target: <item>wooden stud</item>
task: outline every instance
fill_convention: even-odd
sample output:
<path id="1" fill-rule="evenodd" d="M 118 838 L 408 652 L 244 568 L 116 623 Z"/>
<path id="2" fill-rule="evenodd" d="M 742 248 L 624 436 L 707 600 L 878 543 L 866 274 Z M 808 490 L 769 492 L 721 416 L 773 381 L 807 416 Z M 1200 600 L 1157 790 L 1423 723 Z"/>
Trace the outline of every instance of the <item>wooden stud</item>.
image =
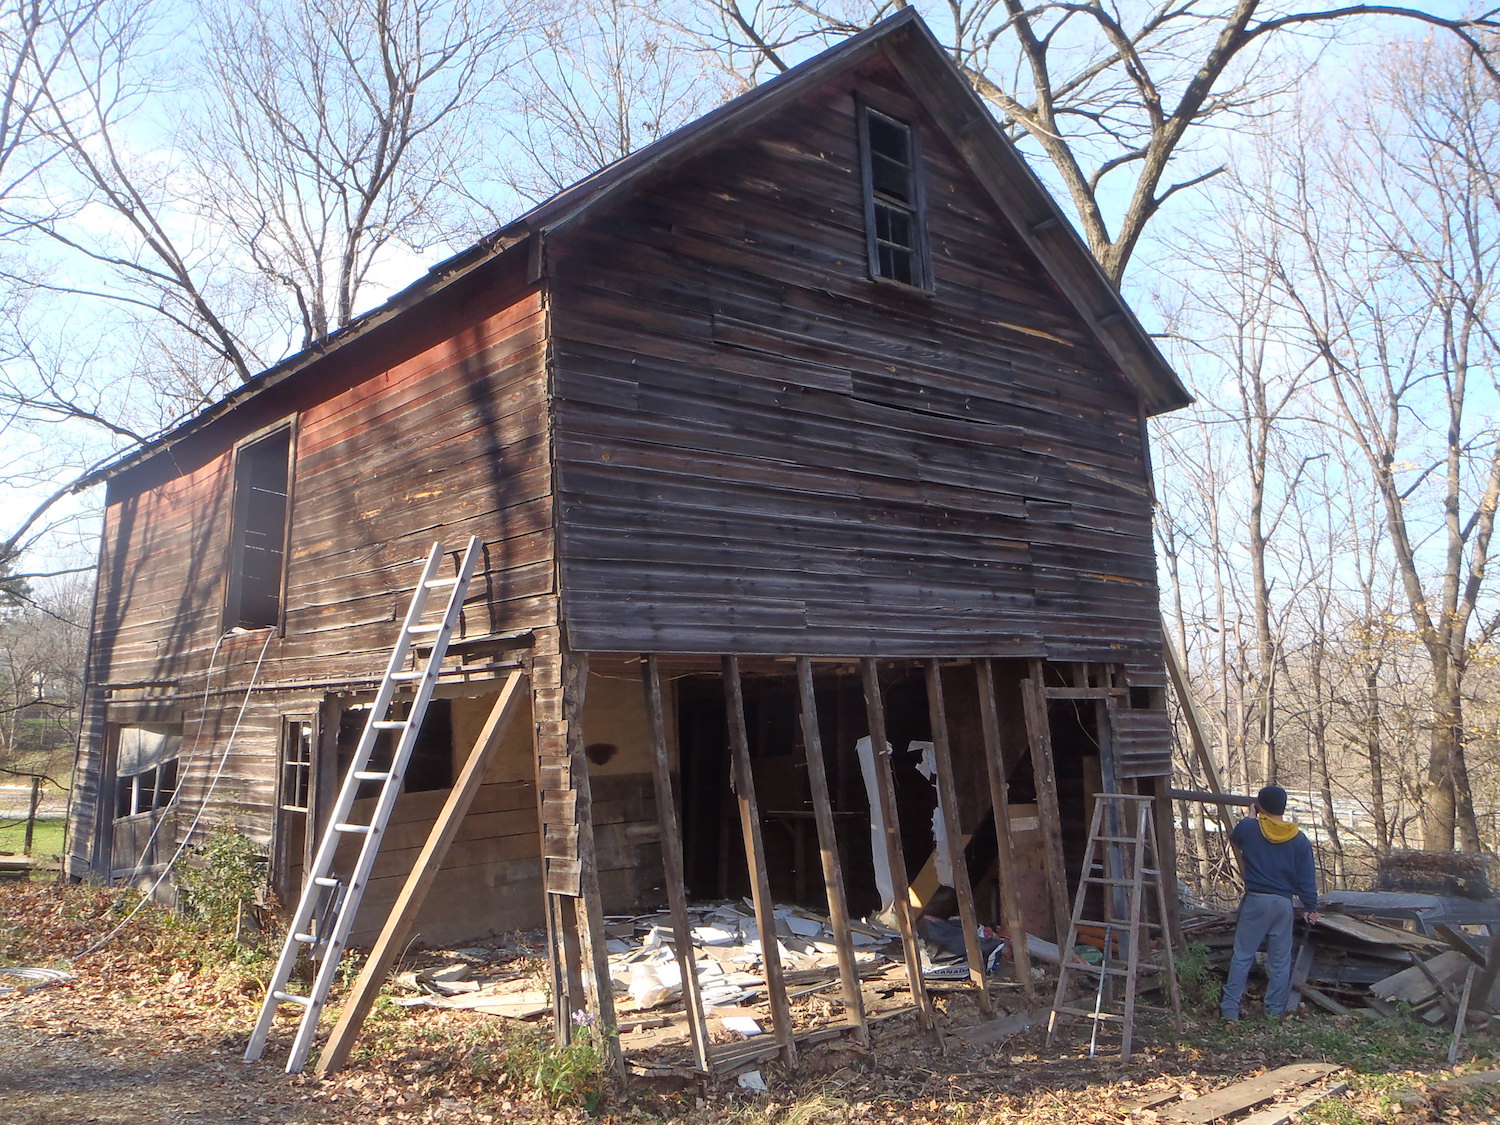
<path id="1" fill-rule="evenodd" d="M 604 1032 L 613 1070 L 621 1076 L 626 1072 L 618 1035 L 610 1034 L 617 1026 L 605 938 L 592 819 L 592 800 L 582 720 L 588 673 L 588 656 L 563 656 L 563 713 L 566 743 L 576 797 L 575 814 L 578 854 L 580 894 L 572 903 L 573 920 L 579 943 L 579 961 L 584 970 L 586 993 L 595 1006 L 594 1016 Z"/>
<path id="2" fill-rule="evenodd" d="M 911 992 L 921 1026 L 929 1030 L 937 1030 L 931 1004 L 922 976 L 920 952 L 915 934 L 909 899 L 909 880 L 901 844 L 900 826 L 888 749 L 884 712 L 876 662 L 873 658 L 862 658 L 861 668 L 876 784 L 884 828 L 885 848 L 893 885 L 892 914 L 902 941 Z"/>
<path id="3" fill-rule="evenodd" d="M 953 888 L 957 898 L 971 982 L 977 987 L 979 1008 L 988 1018 L 994 1015 L 994 1006 L 989 994 L 984 957 L 979 944 L 979 929 L 972 888 L 964 852 L 958 802 L 954 779 L 945 702 L 939 663 L 935 658 L 924 662 L 931 737 L 934 749 L 938 803 L 946 829 L 944 844 L 953 879 Z"/>
<path id="4" fill-rule="evenodd" d="M 766 865 L 764 846 L 745 721 L 743 694 L 738 657 L 723 656 L 722 661 L 732 759 L 732 785 L 738 801 L 745 852 L 775 1034 L 787 1066 L 795 1066 L 797 1054 L 789 1003 L 779 956 L 774 911 Z"/>
<path id="5" fill-rule="evenodd" d="M 684 1004 L 698 1069 L 706 1073 L 712 1073 L 707 1030 L 701 1002 L 701 992 L 696 970 L 696 956 L 687 906 L 682 845 L 676 802 L 673 791 L 658 662 L 656 655 L 648 655 L 642 664 L 649 734 L 653 750 L 653 777 L 661 834 L 664 872 L 676 954 L 682 980 Z"/>
<path id="6" fill-rule="evenodd" d="M 395 962 L 428 891 L 474 799 L 483 784 L 487 769 L 500 747 L 512 719 L 525 695 L 526 676 L 519 671 L 512 673 L 499 694 L 389 914 L 316 1065 L 316 1073 L 323 1077 L 343 1067 L 365 1018 Z"/>
<path id="7" fill-rule="evenodd" d="M 1008 781 L 999 724 L 992 660 L 982 659 L 976 662 L 981 721 L 987 770 L 995 825 L 1002 914 L 1010 939 L 1015 975 L 1022 987 L 1029 1006 L 1035 1002 L 1035 989 L 1030 968 L 1025 922 L 1017 893 L 1018 880 L 1008 799 Z"/>
<path id="8" fill-rule="evenodd" d="M 1037 793 L 1038 808 L 1052 909 L 1057 940 L 1062 942 L 1068 930 L 1069 906 L 1065 861 L 1061 837 L 1061 820 L 1047 706 L 1044 691 L 1042 660 L 1030 661 L 1030 676 L 1022 685 L 1031 757 Z"/>
<path id="9" fill-rule="evenodd" d="M 869 1036 L 854 949 L 850 935 L 849 916 L 818 720 L 811 662 L 808 657 L 797 657 L 801 723 L 809 786 L 819 840 L 829 914 L 838 958 L 841 988 L 846 1010 L 853 1022 L 858 1040 L 862 1045 L 869 1046 Z"/>

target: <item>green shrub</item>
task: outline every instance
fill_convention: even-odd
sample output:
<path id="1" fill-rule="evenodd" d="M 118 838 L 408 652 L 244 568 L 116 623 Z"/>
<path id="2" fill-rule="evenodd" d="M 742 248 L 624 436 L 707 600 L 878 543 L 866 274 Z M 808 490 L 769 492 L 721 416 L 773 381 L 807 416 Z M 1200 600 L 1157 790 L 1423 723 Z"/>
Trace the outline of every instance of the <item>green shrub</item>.
<path id="1" fill-rule="evenodd" d="M 224 826 L 214 830 L 205 841 L 192 849 L 187 862 L 180 866 L 177 873 L 178 906 L 181 917 L 198 932 L 211 947 L 223 955 L 237 955 L 243 918 L 256 913 L 266 880 L 266 857 L 247 837 L 232 827 Z"/>
<path id="2" fill-rule="evenodd" d="M 1210 961 L 1208 947 L 1200 942 L 1192 942 L 1175 959 L 1176 972 L 1181 1001 L 1187 1010 L 1210 1013 L 1217 1012 L 1222 990 L 1222 984 Z"/>

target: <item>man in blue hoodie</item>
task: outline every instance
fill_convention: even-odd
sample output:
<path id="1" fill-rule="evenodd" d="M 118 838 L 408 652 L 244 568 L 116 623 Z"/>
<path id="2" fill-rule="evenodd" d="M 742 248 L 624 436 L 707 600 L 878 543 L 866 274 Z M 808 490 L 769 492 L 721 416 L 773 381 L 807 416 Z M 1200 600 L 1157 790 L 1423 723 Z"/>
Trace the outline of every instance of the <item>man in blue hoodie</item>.
<path id="1" fill-rule="evenodd" d="M 1229 838 L 1239 855 L 1246 889 L 1238 914 L 1233 954 L 1219 1009 L 1225 1021 L 1237 1021 L 1249 971 L 1262 944 L 1266 947 L 1268 980 L 1265 1009 L 1270 1018 L 1280 1019 L 1285 1013 L 1290 996 L 1294 910 L 1293 897 L 1300 899 L 1310 925 L 1318 922 L 1316 872 L 1311 844 L 1296 825 L 1283 820 L 1288 796 L 1282 787 L 1271 784 L 1261 789 L 1251 807 L 1252 815 L 1236 824 Z"/>

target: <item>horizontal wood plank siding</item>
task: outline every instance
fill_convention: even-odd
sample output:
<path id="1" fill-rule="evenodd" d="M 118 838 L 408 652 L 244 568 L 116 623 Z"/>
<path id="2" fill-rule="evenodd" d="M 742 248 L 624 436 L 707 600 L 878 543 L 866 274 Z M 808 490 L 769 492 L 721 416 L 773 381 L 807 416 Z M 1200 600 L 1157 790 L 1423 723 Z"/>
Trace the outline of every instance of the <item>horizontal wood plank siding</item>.
<path id="1" fill-rule="evenodd" d="M 833 84 L 797 111 L 762 122 L 555 239 L 548 252 L 553 279 L 562 583 L 570 642 L 580 650 L 827 655 L 1028 655 L 1149 667 L 1160 660 L 1150 492 L 1137 397 L 962 163 L 882 62 Z M 856 93 L 882 112 L 916 124 L 921 134 L 935 292 L 923 293 L 868 279 L 854 109 Z"/>
<path id="2" fill-rule="evenodd" d="M 99 817 L 112 814 L 104 752 L 108 724 L 142 713 L 126 685 L 150 681 L 182 723 L 185 750 L 179 804 L 192 810 L 207 800 L 201 827 L 229 822 L 267 844 L 272 825 L 281 716 L 317 713 L 328 691 L 366 686 L 382 671 L 427 552 L 435 540 L 458 550 L 470 534 L 486 544 L 458 634 L 459 638 L 553 626 L 557 617 L 547 361 L 547 310 L 542 291 L 523 277 L 524 263 L 508 260 L 455 288 L 426 315 L 400 318 L 222 419 L 174 451 L 110 482 L 94 630 L 90 696 L 73 818 L 74 870 L 89 870 Z M 223 634 L 224 585 L 229 571 L 234 444 L 264 427 L 286 421 L 294 427 L 283 630 Z M 534 838 L 534 806 L 519 815 Z M 205 788 L 221 758 L 224 765 L 211 795 Z M 116 856 L 112 867 L 130 866 L 133 857 Z"/>

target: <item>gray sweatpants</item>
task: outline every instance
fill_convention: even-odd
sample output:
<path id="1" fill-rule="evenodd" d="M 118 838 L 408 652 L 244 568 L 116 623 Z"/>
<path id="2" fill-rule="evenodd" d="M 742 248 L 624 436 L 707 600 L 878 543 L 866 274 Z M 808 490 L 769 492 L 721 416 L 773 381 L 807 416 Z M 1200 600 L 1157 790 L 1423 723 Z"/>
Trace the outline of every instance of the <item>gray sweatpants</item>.
<path id="1" fill-rule="evenodd" d="M 1290 994 L 1294 913 L 1292 899 L 1280 895 L 1253 892 L 1245 894 L 1239 909 L 1232 958 L 1219 1009 L 1225 1019 L 1237 1019 L 1249 972 L 1258 951 L 1264 943 L 1267 953 L 1266 964 L 1269 981 L 1265 1001 L 1265 1009 L 1268 1015 L 1278 1019 L 1285 1013 Z"/>

